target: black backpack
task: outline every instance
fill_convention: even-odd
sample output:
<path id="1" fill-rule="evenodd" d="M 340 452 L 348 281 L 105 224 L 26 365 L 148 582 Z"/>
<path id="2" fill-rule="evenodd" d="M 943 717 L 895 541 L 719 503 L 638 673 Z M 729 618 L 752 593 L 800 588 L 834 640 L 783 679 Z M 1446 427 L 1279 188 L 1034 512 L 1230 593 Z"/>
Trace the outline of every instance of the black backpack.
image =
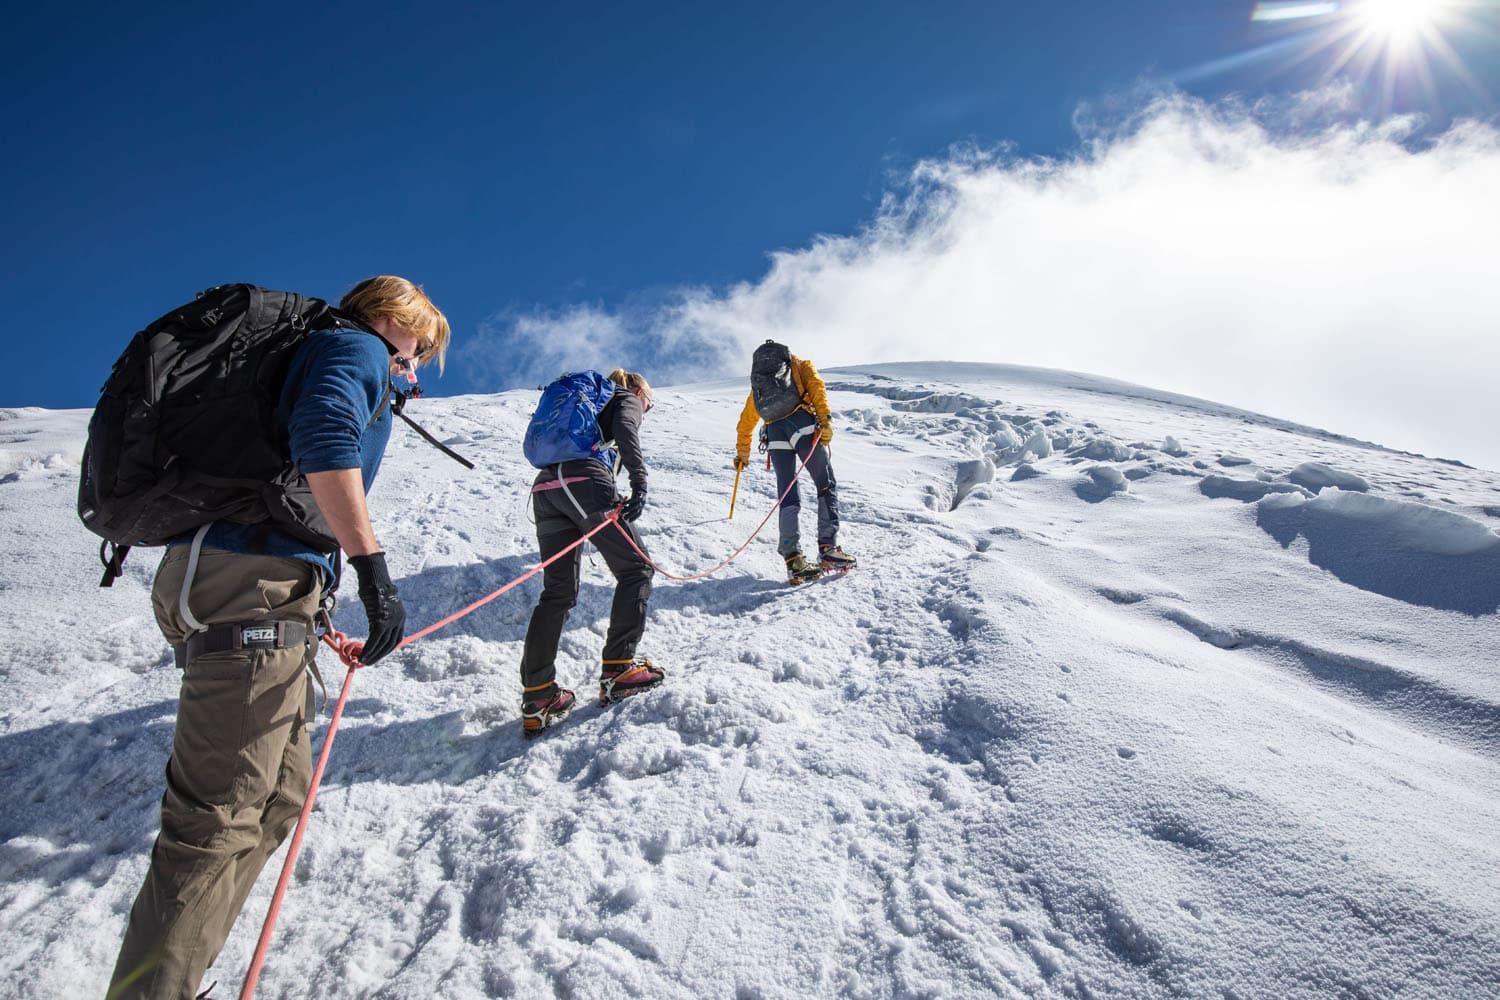
<path id="1" fill-rule="evenodd" d="M 103 586 L 111 586 L 131 545 L 159 546 L 210 521 L 271 522 L 279 529 L 323 552 L 339 549 L 304 480 L 291 465 L 285 429 L 276 427 L 275 411 L 293 354 L 311 331 L 332 327 L 365 328 L 318 299 L 238 284 L 214 287 L 142 329 L 115 363 L 94 412 L 83 457 L 77 510 L 85 526 L 102 537 Z"/>
<path id="2" fill-rule="evenodd" d="M 796 387 L 791 373 L 792 355 L 786 346 L 768 339 L 753 353 L 751 373 L 751 393 L 757 411 L 763 421 L 770 423 L 790 415 L 805 402 Z"/>

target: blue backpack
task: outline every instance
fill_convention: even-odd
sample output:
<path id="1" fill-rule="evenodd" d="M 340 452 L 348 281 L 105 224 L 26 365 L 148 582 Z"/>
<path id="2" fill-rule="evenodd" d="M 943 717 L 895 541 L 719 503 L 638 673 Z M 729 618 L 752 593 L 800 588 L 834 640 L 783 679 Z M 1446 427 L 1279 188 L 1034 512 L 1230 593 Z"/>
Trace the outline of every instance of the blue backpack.
<path id="1" fill-rule="evenodd" d="M 547 468 L 565 461 L 592 458 L 600 460 L 612 469 L 616 463 L 615 452 L 605 447 L 597 422 L 598 415 L 615 393 L 616 384 L 595 370 L 564 374 L 545 388 L 526 432 L 523 448 L 526 459 L 537 468 Z"/>

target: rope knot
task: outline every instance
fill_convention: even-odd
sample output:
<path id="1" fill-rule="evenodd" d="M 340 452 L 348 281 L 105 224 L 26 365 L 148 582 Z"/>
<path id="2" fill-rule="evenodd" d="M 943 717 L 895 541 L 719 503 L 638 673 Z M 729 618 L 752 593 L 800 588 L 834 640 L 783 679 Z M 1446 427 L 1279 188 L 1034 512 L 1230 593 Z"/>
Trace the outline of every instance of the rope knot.
<path id="1" fill-rule="evenodd" d="M 353 640 L 339 630 L 329 629 L 322 636 L 323 641 L 331 647 L 341 660 L 350 670 L 359 669 L 365 666 L 359 659 L 364 649 L 364 642 L 357 640 Z"/>

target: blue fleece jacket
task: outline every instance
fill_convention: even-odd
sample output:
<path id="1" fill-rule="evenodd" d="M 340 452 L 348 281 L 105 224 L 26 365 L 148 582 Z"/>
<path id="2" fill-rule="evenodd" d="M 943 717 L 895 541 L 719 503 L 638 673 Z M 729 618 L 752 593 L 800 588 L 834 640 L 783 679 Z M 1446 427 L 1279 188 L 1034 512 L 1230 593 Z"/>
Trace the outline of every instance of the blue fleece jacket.
<path id="1" fill-rule="evenodd" d="M 293 357 L 276 412 L 277 424 L 286 430 L 293 463 L 302 474 L 360 468 L 366 494 L 371 488 L 390 437 L 393 419 L 387 395 L 390 390 L 389 353 L 383 340 L 366 332 L 341 328 L 312 332 Z M 299 558 L 316 564 L 332 578 L 333 559 L 267 524 L 247 525 L 219 521 L 205 534 L 204 546 L 227 551 Z M 172 543 L 191 541 L 191 533 Z"/>

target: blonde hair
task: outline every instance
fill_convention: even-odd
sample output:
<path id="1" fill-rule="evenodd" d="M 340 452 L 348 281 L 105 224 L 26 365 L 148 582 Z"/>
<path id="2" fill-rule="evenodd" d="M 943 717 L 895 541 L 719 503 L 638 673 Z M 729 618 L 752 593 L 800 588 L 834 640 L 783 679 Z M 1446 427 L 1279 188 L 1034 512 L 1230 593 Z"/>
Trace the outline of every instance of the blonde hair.
<path id="1" fill-rule="evenodd" d="M 380 275 L 358 282 L 341 300 L 339 308 L 367 324 L 387 318 L 415 335 L 422 346 L 416 360 L 420 364 L 436 359 L 441 373 L 444 366 L 447 348 L 451 339 L 451 329 L 448 321 L 419 286 L 404 278 L 392 275 Z"/>
<path id="2" fill-rule="evenodd" d="M 609 379 L 619 385 L 633 392 L 638 391 L 642 394 L 644 403 L 651 404 L 654 400 L 654 394 L 645 376 L 637 372 L 628 372 L 622 368 L 618 368 L 608 374 Z"/>

